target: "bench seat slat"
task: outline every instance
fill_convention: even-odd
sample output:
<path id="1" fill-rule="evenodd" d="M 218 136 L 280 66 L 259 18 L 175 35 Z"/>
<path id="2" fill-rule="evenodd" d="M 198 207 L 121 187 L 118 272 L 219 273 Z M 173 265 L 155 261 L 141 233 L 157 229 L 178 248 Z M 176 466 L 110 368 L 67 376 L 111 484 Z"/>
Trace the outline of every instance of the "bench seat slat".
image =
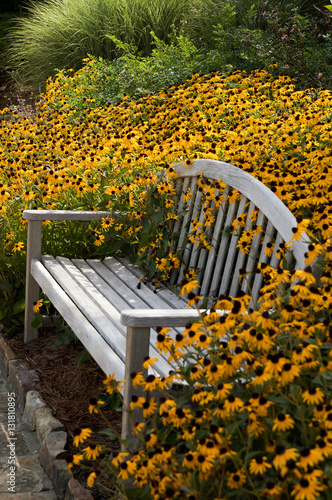
<path id="1" fill-rule="evenodd" d="M 147 285 L 143 283 L 128 269 L 120 263 L 116 258 L 109 257 L 104 260 L 104 264 L 124 283 L 125 283 L 145 302 L 148 307 L 155 308 L 168 309 L 173 307 L 163 300 L 158 294 L 153 292 Z M 136 286 L 140 284 L 139 288 Z"/>
<path id="2" fill-rule="evenodd" d="M 79 310 L 58 283 L 54 281 L 53 277 L 39 260 L 33 259 L 31 266 L 31 271 L 32 275 L 38 282 L 56 309 L 60 310 L 63 317 L 73 331 L 79 331 L 81 341 L 91 355 L 98 363 L 105 374 L 109 374 L 114 373 L 118 380 L 123 380 L 125 371 L 123 363 L 100 334 Z"/>
<path id="3" fill-rule="evenodd" d="M 43 262 L 71 298 L 78 308 L 82 308 L 85 312 L 86 317 L 99 332 L 123 362 L 125 362 L 126 342 L 125 337 L 127 332 L 120 322 L 120 316 L 118 311 L 113 312 L 113 317 L 109 317 L 112 306 L 108 301 L 104 301 L 102 295 L 80 272 L 73 262 L 68 259 L 61 258 L 56 260 L 49 256 L 43 256 Z M 160 356 L 154 347 L 157 337 L 156 331 L 151 333 L 150 357 L 157 357 L 158 361 L 155 365 L 156 371 L 162 376 L 166 376 L 173 367 L 167 362 L 165 357 Z M 113 323 L 115 317 L 119 317 L 119 324 Z M 105 284 L 103 290 L 105 291 Z"/>
<path id="4" fill-rule="evenodd" d="M 71 260 L 63 257 L 57 257 L 56 259 L 66 270 L 76 282 L 81 286 L 92 301 L 100 308 L 101 308 L 106 317 L 120 330 L 125 334 L 125 328 L 123 328 L 120 322 L 120 313 L 110 301 L 114 295 L 110 289 L 102 279 L 100 278 L 98 282 L 98 286 L 96 286 L 96 282 L 98 278 L 93 271 L 84 260 L 76 259 Z M 90 280 L 88 268 L 92 271 L 91 277 L 92 276 L 97 279 Z M 87 272 L 83 273 L 83 268 Z"/>
<path id="5" fill-rule="evenodd" d="M 179 308 L 187 308 L 187 301 L 186 301 L 178 295 L 177 295 L 171 290 L 167 288 L 162 287 L 159 289 L 155 289 L 149 282 L 145 284 L 154 294 L 154 296 L 158 296 L 162 298 L 164 302 L 168 304 L 172 308 L 178 309 Z M 117 259 L 129 272 L 133 274 L 138 278 L 144 279 L 146 276 L 146 272 L 136 266 L 131 265 L 128 259 L 117 257 Z"/>
<path id="6" fill-rule="evenodd" d="M 78 308 L 84 311 L 87 318 L 90 322 L 100 333 L 106 341 L 115 351 L 122 361 L 125 361 L 125 353 L 126 347 L 125 338 L 122 331 L 110 323 L 100 307 L 93 303 L 84 289 L 77 283 L 66 269 L 55 259 L 51 256 L 47 255 L 42 257 L 42 261 L 45 267 L 57 282 L 65 291 Z"/>

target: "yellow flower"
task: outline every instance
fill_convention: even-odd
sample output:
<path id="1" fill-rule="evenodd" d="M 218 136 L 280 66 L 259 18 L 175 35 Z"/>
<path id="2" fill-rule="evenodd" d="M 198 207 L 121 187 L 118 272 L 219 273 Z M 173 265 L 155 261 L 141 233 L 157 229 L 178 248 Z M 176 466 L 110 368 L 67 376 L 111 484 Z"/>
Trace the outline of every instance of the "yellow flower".
<path id="1" fill-rule="evenodd" d="M 310 481 L 307 477 L 303 477 L 294 487 L 291 493 L 295 500 L 315 500 L 320 497 L 321 493 L 324 489 L 322 485 L 317 483 L 317 481 Z"/>
<path id="2" fill-rule="evenodd" d="M 99 406 L 103 406 L 105 403 L 106 402 L 102 400 L 98 400 L 95 398 L 90 398 L 89 411 L 90 414 L 95 413 L 97 414 L 99 412 L 98 409 Z"/>
<path id="3" fill-rule="evenodd" d="M 33 311 L 36 313 L 38 313 L 40 309 L 43 304 L 43 299 L 39 299 L 38 301 L 33 303 Z"/>
<path id="4" fill-rule="evenodd" d="M 127 480 L 129 477 L 129 475 L 133 475 L 137 468 L 137 464 L 133 461 L 127 460 L 129 461 L 125 461 L 120 464 L 120 471 L 118 475 L 118 478 L 120 478 L 124 480 Z"/>
<path id="5" fill-rule="evenodd" d="M 281 431 L 281 432 L 289 430 L 293 428 L 295 424 L 295 423 L 292 417 L 291 418 L 289 414 L 285 414 L 281 413 L 273 420 L 273 426 L 272 430 L 277 432 Z"/>
<path id="6" fill-rule="evenodd" d="M 264 474 L 270 467 L 271 469 L 271 464 L 267 462 L 267 457 L 261 457 L 263 456 L 252 459 L 250 462 L 249 469 L 250 473 L 256 475 L 260 474 Z"/>
<path id="7" fill-rule="evenodd" d="M 297 449 L 296 448 L 292 448 L 286 449 L 284 446 L 280 445 L 276 447 L 276 454 L 274 459 L 273 460 L 273 464 L 276 469 L 280 469 L 285 466 L 288 460 L 292 460 L 296 461 L 298 457 L 299 453 Z"/>
<path id="8" fill-rule="evenodd" d="M 125 381 L 116 381 L 114 375 L 109 375 L 103 382 L 103 383 L 106 387 L 106 391 L 110 394 L 111 394 L 115 391 L 121 392 L 123 388 L 123 385 Z"/>
<path id="9" fill-rule="evenodd" d="M 74 438 L 73 443 L 76 447 L 81 443 L 82 443 L 88 438 L 92 435 L 92 430 L 88 428 L 80 429 L 81 428 L 76 428 L 74 431 Z"/>
<path id="10" fill-rule="evenodd" d="M 84 449 L 82 450 L 89 461 L 91 459 L 96 460 L 102 450 L 102 446 L 97 444 L 91 444 L 91 445 Z"/>
<path id="11" fill-rule="evenodd" d="M 14 253 L 19 252 L 23 249 L 24 245 L 24 243 L 22 242 L 17 242 L 19 243 L 15 243 L 13 247 L 13 251 Z"/>
<path id="12" fill-rule="evenodd" d="M 198 289 L 199 285 L 198 280 L 190 280 L 192 281 L 183 280 L 182 283 L 182 287 L 180 293 L 180 295 L 187 295 L 192 292 Z"/>
<path id="13" fill-rule="evenodd" d="M 309 389 L 308 389 L 302 393 L 302 398 L 304 402 L 308 405 L 316 405 L 323 402 L 324 400 L 324 395 L 323 391 L 319 388 L 315 387 L 309 387 Z"/>
<path id="14" fill-rule="evenodd" d="M 87 486 L 88 488 L 92 488 L 95 483 L 97 476 L 98 475 L 94 472 L 90 473 L 90 474 L 87 479 Z"/>
<path id="15" fill-rule="evenodd" d="M 238 489 L 246 483 L 246 475 L 243 469 L 239 469 L 239 470 L 233 473 L 228 472 L 227 477 L 227 484 L 230 489 Z"/>
<path id="16" fill-rule="evenodd" d="M 72 469 L 74 465 L 79 465 L 80 463 L 84 458 L 83 454 L 75 454 L 67 457 L 66 460 L 68 464 L 68 472 L 71 473 L 72 473 Z"/>

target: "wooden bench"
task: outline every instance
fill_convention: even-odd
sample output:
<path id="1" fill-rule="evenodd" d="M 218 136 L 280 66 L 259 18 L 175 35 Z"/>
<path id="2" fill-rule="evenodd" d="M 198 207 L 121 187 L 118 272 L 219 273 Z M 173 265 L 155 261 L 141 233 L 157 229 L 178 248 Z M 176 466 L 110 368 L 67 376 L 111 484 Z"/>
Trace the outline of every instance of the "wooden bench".
<path id="1" fill-rule="evenodd" d="M 152 286 L 139 280 L 146 274 L 123 258 L 107 257 L 102 261 L 73 259 L 62 257 L 42 256 L 42 220 L 98 220 L 111 214 L 104 212 L 25 210 L 22 217 L 28 220 L 27 268 L 25 325 L 25 342 L 38 337 L 38 331 L 30 325 L 34 318 L 33 305 L 39 298 L 40 287 L 101 368 L 107 374 L 114 373 L 118 380 L 126 380 L 124 391 L 124 406 L 128 408 L 134 393 L 130 376 L 132 372 L 142 371 L 142 362 L 147 355 L 160 358 L 154 369 L 161 375 L 167 375 L 172 368 L 165 358 L 157 354 L 155 347 L 157 334 L 154 329 L 159 326 L 173 328 L 173 335 L 188 323 L 199 319 L 197 310 L 188 308 L 186 301 L 172 292 L 170 288 L 162 288 L 156 293 Z M 306 241 L 292 239 L 292 230 L 297 224 L 295 218 L 281 201 L 265 186 L 255 178 L 234 166 L 213 160 L 195 160 L 191 166 L 180 163 L 172 167 L 178 177 L 176 181 L 175 212 L 179 215 L 173 226 L 177 251 L 182 253 L 182 265 L 172 273 L 171 284 L 182 280 L 186 269 L 194 268 L 199 270 L 200 294 L 215 300 L 221 294 L 235 297 L 240 290 L 247 292 L 251 289 L 254 300 L 258 299 L 263 278 L 261 274 L 255 272 L 258 260 L 274 267 L 279 264 L 276 254 L 280 243 L 291 241 L 291 247 L 286 257 L 289 267 L 305 268 Z M 205 234 L 210 242 L 210 250 L 188 240 L 191 229 L 203 227 L 208 208 L 214 224 L 206 226 Z M 245 230 L 256 230 L 246 254 L 238 249 L 239 239 Z M 122 434 L 126 436 L 130 428 L 128 416 L 124 411 Z M 239 280 L 240 268 L 246 269 L 247 280 Z M 274 242 L 273 254 L 268 256 L 265 249 Z M 235 220 L 235 225 L 243 226 L 235 231 L 230 231 Z M 191 193 L 190 200 L 187 194 L 189 188 Z"/>

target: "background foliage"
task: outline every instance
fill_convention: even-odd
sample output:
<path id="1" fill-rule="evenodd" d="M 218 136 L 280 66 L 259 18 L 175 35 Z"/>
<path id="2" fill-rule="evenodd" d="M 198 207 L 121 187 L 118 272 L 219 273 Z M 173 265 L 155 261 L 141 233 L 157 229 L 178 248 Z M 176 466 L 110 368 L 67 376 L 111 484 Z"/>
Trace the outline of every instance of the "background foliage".
<path id="1" fill-rule="evenodd" d="M 275 72 L 279 74 L 285 73 L 298 78 L 301 85 L 331 87 L 331 32 L 329 12 L 324 6 L 326 2 L 270 0 L 252 3 L 246 0 L 206 0 L 163 0 L 156 2 L 149 0 L 143 3 L 136 0 L 48 0 L 44 2 L 33 2 L 27 7 L 24 18 L 18 18 L 8 38 L 7 65 L 20 73 L 20 78 L 43 85 L 47 76 L 54 76 L 57 70 L 72 68 L 76 70 L 82 66 L 82 60 L 89 55 L 104 59 L 107 66 L 112 66 L 111 61 L 123 55 L 123 50 L 114 41 L 114 37 L 140 56 L 150 56 L 153 50 L 158 48 L 155 37 L 165 43 L 172 43 L 175 34 L 191 41 L 204 59 L 214 60 L 214 70 L 220 70 L 226 65 L 230 65 L 235 69 L 269 68 L 271 64 L 277 65 Z"/>

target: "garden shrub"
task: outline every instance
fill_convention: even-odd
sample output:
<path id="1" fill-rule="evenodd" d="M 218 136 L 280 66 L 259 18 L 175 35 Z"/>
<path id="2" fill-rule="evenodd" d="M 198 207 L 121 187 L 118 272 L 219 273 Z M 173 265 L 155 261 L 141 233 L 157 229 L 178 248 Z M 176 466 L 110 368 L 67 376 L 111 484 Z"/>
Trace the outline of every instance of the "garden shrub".
<path id="1" fill-rule="evenodd" d="M 298 88 L 314 87 L 319 88 L 331 88 L 332 62 L 331 55 L 331 16 L 327 10 L 321 12 L 314 20 L 308 16 L 300 15 L 298 10 L 292 9 L 285 11 L 280 11 L 274 7 L 273 3 L 267 2 L 252 15 L 255 19 L 250 28 L 243 25 L 230 30 L 221 23 L 214 27 L 214 46 L 212 50 L 219 56 L 219 65 L 231 64 L 234 68 L 250 70 L 254 68 L 262 68 L 276 75 L 284 74 L 295 78 Z"/>
<path id="2" fill-rule="evenodd" d="M 84 67 L 73 75 L 73 70 L 59 72 L 56 77 L 57 84 L 66 86 L 68 104 L 76 108 L 77 116 L 86 107 L 104 107 L 110 104 L 118 104 L 125 95 L 136 99 L 151 94 L 156 94 L 161 90 L 166 90 L 170 87 L 182 83 L 194 73 L 205 73 L 210 69 L 214 68 L 215 62 L 213 58 L 206 60 L 198 51 L 189 39 L 181 35 L 177 36 L 174 32 L 168 45 L 152 33 L 154 40 L 155 46 L 150 57 L 140 57 L 136 47 L 123 43 L 114 37 L 112 39 L 117 48 L 122 51 L 122 56 L 110 62 L 101 58 L 97 59 L 86 58 Z M 54 104 L 61 108 L 62 102 L 59 100 Z"/>

